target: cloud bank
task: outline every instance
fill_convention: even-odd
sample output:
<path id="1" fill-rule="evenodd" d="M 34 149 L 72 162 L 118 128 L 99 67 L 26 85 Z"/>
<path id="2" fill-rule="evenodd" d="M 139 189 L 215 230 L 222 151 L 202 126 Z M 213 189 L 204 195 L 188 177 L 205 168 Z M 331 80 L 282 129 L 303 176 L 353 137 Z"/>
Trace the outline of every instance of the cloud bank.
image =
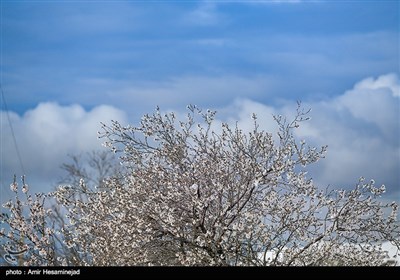
<path id="1" fill-rule="evenodd" d="M 96 107 L 90 111 L 86 111 L 79 105 L 62 106 L 55 103 L 48 102 L 46 103 L 41 103 L 35 108 L 26 112 L 22 117 L 10 111 L 10 117 L 13 127 L 27 177 L 33 188 L 37 191 L 50 188 L 49 184 L 55 184 L 61 171 L 59 167 L 62 163 L 66 162 L 68 154 L 76 154 L 101 148 L 101 141 L 97 139 L 97 133 L 100 127 L 100 121 L 108 122 L 111 120 L 120 120 L 123 124 L 127 122 L 126 115 L 124 112 L 114 107 L 104 105 Z M 1 178 L 2 189 L 8 189 L 7 185 L 11 182 L 13 174 L 22 175 L 22 171 L 20 166 L 11 134 L 9 123 L 8 125 L 6 113 L 2 111 L 1 116 Z"/>
<path id="2" fill-rule="evenodd" d="M 400 148 L 399 137 L 400 133 L 399 112 L 399 80 L 397 75 L 393 74 L 379 76 L 375 79 L 371 77 L 363 80 L 355 85 L 351 90 L 347 91 L 342 95 L 325 102 L 310 104 L 314 109 L 315 120 L 309 127 L 314 133 L 313 137 L 315 142 L 328 144 L 331 150 L 326 160 L 321 162 L 321 166 L 319 170 L 324 181 L 342 185 L 346 184 L 350 180 L 360 176 L 375 178 L 377 182 L 388 186 L 388 190 L 399 193 L 400 177 L 398 170 L 400 170 Z"/>
<path id="3" fill-rule="evenodd" d="M 297 137 L 307 140 L 309 144 L 318 146 L 328 145 L 327 157 L 311 167 L 310 174 L 317 183 L 323 187 L 328 185 L 346 188 L 354 186 L 359 177 L 363 176 L 368 179 L 374 178 L 377 184 L 385 184 L 389 193 L 396 199 L 400 201 L 400 176 L 398 170 L 400 170 L 400 144 L 399 140 L 400 132 L 400 112 L 399 79 L 397 75 L 392 73 L 375 78 L 371 77 L 362 80 L 355 84 L 353 88 L 340 95 L 322 101 L 308 102 L 303 103 L 303 107 L 312 109 L 311 115 L 312 120 L 303 124 L 296 132 Z M 263 129 L 271 131 L 277 129 L 271 117 L 272 114 L 281 114 L 289 117 L 294 114 L 296 105 L 292 102 L 286 103 L 279 107 L 273 107 L 249 100 L 243 99 L 236 102 L 222 111 L 230 121 L 239 120 L 239 126 L 251 128 L 251 121 L 250 116 L 252 112 L 257 113 Z"/>
<path id="4" fill-rule="evenodd" d="M 389 194 L 394 200 L 400 201 L 399 196 L 400 177 L 398 172 L 400 166 L 399 77 L 394 73 L 363 79 L 342 94 L 322 101 L 310 101 L 303 103 L 304 108 L 312 108 L 311 121 L 304 123 L 296 133 L 297 137 L 307 140 L 312 146 L 328 145 L 328 157 L 311 167 L 310 174 L 316 183 L 324 187 L 328 185 L 335 187 L 353 187 L 359 177 L 374 178 L 378 184 L 385 184 Z M 112 119 L 127 123 L 137 123 L 137 119 L 133 120 L 128 117 L 127 113 L 113 106 L 98 106 L 89 111 L 78 105 L 62 106 L 55 103 L 40 103 L 37 107 L 20 116 L 12 112 L 10 114 L 28 178 L 35 182 L 46 183 L 55 182 L 60 173 L 59 165 L 66 161 L 67 154 L 75 154 L 101 148 L 101 141 L 97 139 L 97 132 L 100 128 L 99 121 L 108 122 Z M 272 114 L 294 115 L 296 103 L 287 101 L 277 105 L 269 105 L 249 99 L 237 99 L 231 103 L 223 102 L 215 108 L 218 112 L 218 118 L 232 123 L 237 121 L 242 128 L 250 128 L 252 124 L 251 113 L 256 113 L 263 129 L 275 132 L 276 126 L 272 118 Z M 7 187 L 14 173 L 21 173 L 5 112 L 1 112 L 1 181 Z M 153 93 L 149 92 L 145 103 L 154 102 L 167 97 L 172 98 L 168 91 L 155 89 Z M 189 84 L 170 90 L 190 90 Z M 171 104 L 175 111 L 176 104 Z M 46 186 L 36 186 L 36 188 L 43 188 Z M 143 100 L 147 96 L 143 92 Z M 165 106 L 164 110 L 172 109 Z"/>

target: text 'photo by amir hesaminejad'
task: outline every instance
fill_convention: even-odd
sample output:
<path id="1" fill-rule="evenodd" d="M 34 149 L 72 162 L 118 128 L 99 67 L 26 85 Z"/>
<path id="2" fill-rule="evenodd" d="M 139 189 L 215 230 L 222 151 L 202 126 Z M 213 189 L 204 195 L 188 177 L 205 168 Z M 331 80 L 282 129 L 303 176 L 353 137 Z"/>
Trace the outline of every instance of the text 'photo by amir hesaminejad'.
<path id="1" fill-rule="evenodd" d="M 397 217 L 398 204 L 382 202 L 385 186 L 375 186 L 374 181 L 361 178 L 352 189 L 319 188 L 307 174 L 307 167 L 324 157 L 327 147 L 316 148 L 298 140 L 294 133 L 309 117 L 309 110 L 304 110 L 299 104 L 293 118 L 289 119 L 279 115 L 273 116 L 276 122 L 276 132 L 272 133 L 261 130 L 256 114 L 248 117 L 252 123 L 251 130 L 217 120 L 215 111 L 204 111 L 193 105 L 187 107 L 186 115 L 161 112 L 158 107 L 154 113 L 144 115 L 137 126 L 123 126 L 117 121 L 102 125 L 99 137 L 105 140 L 104 144 L 111 151 L 91 154 L 88 160 L 98 172 L 92 177 L 81 169 L 79 162 L 66 165 L 69 175 L 68 182 L 49 193 L 30 193 L 26 177 L 20 182 L 15 178 L 11 185 L 14 197 L 3 204 L 1 216 L 1 239 L 3 266 L 18 266 L 20 270 L 9 269 L 9 273 L 30 273 L 21 266 L 50 266 L 31 270 L 43 275 L 59 274 L 72 275 L 79 274 L 80 270 L 58 268 L 53 270 L 51 266 L 364 266 L 398 265 L 381 245 L 388 242 L 399 249 L 400 245 Z"/>

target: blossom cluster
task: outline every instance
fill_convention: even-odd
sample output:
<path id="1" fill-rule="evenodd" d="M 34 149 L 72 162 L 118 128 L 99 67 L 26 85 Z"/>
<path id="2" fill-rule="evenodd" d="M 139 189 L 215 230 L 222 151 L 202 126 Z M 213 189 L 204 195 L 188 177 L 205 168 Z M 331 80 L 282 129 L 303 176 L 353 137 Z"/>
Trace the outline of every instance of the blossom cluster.
<path id="1" fill-rule="evenodd" d="M 4 205 L 12 214 L 2 216 L 2 221 L 9 226 L 8 232 L 1 233 L 11 242 L 27 246 L 26 264 L 135 265 L 269 266 L 312 265 L 384 265 L 389 255 L 381 248 L 382 242 L 390 242 L 400 249 L 399 226 L 397 219 L 397 203 L 382 203 L 380 197 L 385 191 L 384 186 L 376 187 L 374 182 L 361 178 L 353 190 L 318 188 L 308 176 L 306 167 L 325 157 L 326 147 L 317 149 L 294 137 L 293 131 L 299 128 L 301 122 L 308 120 L 307 112 L 298 107 L 296 117 L 291 122 L 280 116 L 275 117 L 278 127 L 277 136 L 259 129 L 257 116 L 252 116 L 254 123 L 252 131 L 246 133 L 239 127 L 215 121 L 216 112 L 209 110 L 205 112 L 195 106 L 189 106 L 185 120 L 180 119 L 173 113 L 164 114 L 158 109 L 151 115 L 144 115 L 138 126 L 123 126 L 114 120 L 110 126 L 103 124 L 99 137 L 106 139 L 104 145 L 119 154 L 123 170 L 101 181 L 101 187 L 89 188 L 83 178 L 73 186 L 64 185 L 48 195 L 38 195 L 34 198 L 29 195 L 26 186 L 21 189 L 28 199 L 25 204 L 17 197 Z M 57 216 L 46 211 L 44 197 L 53 199 L 60 209 Z M 52 227 L 48 222 L 61 217 L 61 222 Z M 15 181 L 10 187 L 17 195 L 18 187 Z"/>

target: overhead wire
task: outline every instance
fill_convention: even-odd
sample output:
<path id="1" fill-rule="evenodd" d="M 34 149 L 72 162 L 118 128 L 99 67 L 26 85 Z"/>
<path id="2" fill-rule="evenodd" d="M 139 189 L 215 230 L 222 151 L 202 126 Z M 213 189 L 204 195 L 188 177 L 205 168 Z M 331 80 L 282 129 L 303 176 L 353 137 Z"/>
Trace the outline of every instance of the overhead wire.
<path id="1" fill-rule="evenodd" d="M 8 108 L 3 88 L 3 46 L 3 9 L 2 1 L 0 1 L 0 58 L 0 90 L 1 98 L 3 106 L 0 108 L 4 108 L 4 112 L 5 112 L 10 129 L 11 135 L 15 149 L 17 158 L 23 175 L 25 175 L 25 170 L 20 151 L 17 141 L 13 125 L 11 120 L 9 108 Z M 1 157 L 0 161 L 3 166 L 4 146 L 3 148 L 4 143 L 0 143 Z M 1 118 L 0 121 L 1 128 L 3 128 L 3 118 Z"/>
<path id="2" fill-rule="evenodd" d="M 18 145 L 14 130 L 11 120 L 10 114 L 9 111 L 5 97 L 2 85 L 0 82 L 0 89 L 5 111 L 10 129 L 14 145 L 16 151 L 17 157 L 21 170 L 23 173 L 24 176 L 25 174 L 25 170 L 21 155 Z"/>

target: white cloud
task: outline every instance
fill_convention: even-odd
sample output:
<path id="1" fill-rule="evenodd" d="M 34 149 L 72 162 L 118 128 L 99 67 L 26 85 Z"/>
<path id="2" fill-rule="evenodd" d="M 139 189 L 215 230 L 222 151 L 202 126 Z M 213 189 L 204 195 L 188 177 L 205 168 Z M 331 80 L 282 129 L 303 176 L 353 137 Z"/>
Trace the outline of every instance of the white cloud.
<path id="1" fill-rule="evenodd" d="M 305 139 L 312 145 L 317 146 L 328 145 L 328 151 L 326 159 L 320 161 L 311 168 L 310 174 L 316 183 L 324 187 L 328 185 L 347 188 L 354 186 L 360 176 L 368 178 L 374 178 L 378 184 L 385 184 L 389 193 L 399 202 L 399 194 L 400 178 L 398 172 L 400 168 L 400 144 L 398 138 L 400 134 L 399 113 L 399 97 L 398 93 L 399 79 L 394 73 L 373 78 L 368 78 L 356 83 L 353 88 L 336 97 L 324 101 L 303 103 L 303 107 L 312 109 L 311 115 L 312 120 L 303 124 L 295 134 L 300 138 Z M 273 107 L 245 99 L 237 99 L 235 103 L 220 110 L 223 115 L 227 115 L 232 120 L 238 120 L 240 126 L 250 128 L 252 124 L 250 116 L 252 112 L 257 113 L 263 129 L 270 131 L 276 131 L 276 127 L 271 118 L 271 114 L 281 114 L 287 116 L 294 115 L 296 105 L 292 102 L 285 103 L 280 107 Z"/>
<path id="2" fill-rule="evenodd" d="M 221 19 L 221 15 L 217 13 L 217 7 L 216 3 L 210 2 L 202 2 L 196 9 L 187 14 L 183 17 L 184 22 L 189 23 L 195 25 L 205 26 L 210 25 L 214 25 L 219 23 Z"/>
<path id="3" fill-rule="evenodd" d="M 217 109 L 218 113 L 218 117 L 223 121 L 227 122 L 228 124 L 233 125 L 237 122 L 239 127 L 246 131 L 250 131 L 253 127 L 254 122 L 251 117 L 254 112 L 260 121 L 260 129 L 268 131 L 276 131 L 276 123 L 273 119 L 273 115 L 278 114 L 278 111 L 273 107 L 263 104 L 247 99 L 236 99 L 232 104 L 228 106 L 223 108 Z"/>
<path id="4" fill-rule="evenodd" d="M 382 244 L 382 248 L 383 250 L 388 252 L 389 258 L 386 260 L 392 260 L 396 261 L 396 266 L 400 266 L 400 252 L 398 248 L 389 242 L 385 242 Z"/>
<path id="5" fill-rule="evenodd" d="M 26 174 L 29 181 L 44 184 L 54 183 L 60 173 L 59 166 L 66 161 L 67 154 L 77 154 L 86 151 L 96 150 L 101 148 L 101 140 L 97 139 L 97 133 L 100 129 L 100 122 L 108 122 L 112 119 L 126 123 L 126 118 L 125 113 L 113 107 L 104 105 L 96 107 L 89 111 L 85 111 L 80 105 L 62 106 L 55 103 L 41 103 L 35 108 L 28 111 L 22 116 L 10 112 L 10 116 Z M 22 175 L 17 157 L 15 147 L 10 132 L 10 127 L 6 121 L 6 113 L 2 111 L 1 114 L 2 123 L 1 130 L 1 160 L 2 184 L 8 185 L 13 174 Z M 41 188 L 38 184 L 35 188 Z"/>
<path id="6" fill-rule="evenodd" d="M 372 89 L 377 90 L 384 90 L 389 92 L 394 96 L 400 97 L 400 85 L 399 78 L 396 74 L 392 73 L 391 74 L 383 75 L 375 79 L 372 77 L 367 78 L 356 84 L 354 87 L 355 90 L 368 90 Z"/>
<path id="7" fill-rule="evenodd" d="M 303 123 L 295 135 L 302 139 L 306 139 L 311 145 L 319 146 L 328 145 L 328 153 L 326 158 L 311 166 L 310 175 L 318 185 L 324 187 L 328 185 L 335 187 L 351 188 L 356 184 L 359 177 L 374 178 L 377 184 L 385 184 L 390 195 L 389 199 L 394 199 L 400 201 L 399 194 L 400 178 L 398 174 L 400 167 L 400 144 L 398 138 L 400 134 L 399 113 L 399 80 L 397 74 L 386 74 L 376 78 L 370 77 L 356 83 L 352 89 L 346 91 L 342 94 L 324 101 L 311 101 L 303 104 L 303 108 L 311 108 L 311 121 Z M 261 128 L 273 132 L 278 128 L 272 118 L 272 114 L 281 114 L 290 118 L 295 114 L 296 102 L 286 101 L 279 106 L 266 105 L 249 99 L 236 98 L 234 102 L 227 106 L 215 106 L 218 112 L 217 118 L 233 124 L 238 120 L 238 125 L 246 130 L 251 130 L 252 124 L 251 113 L 257 113 Z M 198 80 L 199 88 L 204 89 Z"/>
<path id="8" fill-rule="evenodd" d="M 101 143 L 96 136 L 100 121 L 119 119 L 125 122 L 137 123 L 138 114 L 151 112 L 158 103 L 163 110 L 173 110 L 181 113 L 187 104 L 195 104 L 201 107 L 210 107 L 206 100 L 213 100 L 212 108 L 217 109 L 218 113 L 217 118 L 232 123 L 237 121 L 240 127 L 250 129 L 252 125 L 251 114 L 256 112 L 262 128 L 271 132 L 276 131 L 276 126 L 272 118 L 272 114 L 293 115 L 296 107 L 294 102 L 285 101 L 279 105 L 265 104 L 254 101 L 275 89 L 273 80 L 267 77 L 243 78 L 232 76 L 210 78 L 189 77 L 172 80 L 158 87 L 146 87 L 121 90 L 115 89 L 114 93 L 118 95 L 113 106 L 100 106 L 86 112 L 80 105 L 62 106 L 52 103 L 44 103 L 20 116 L 10 113 L 27 173 L 54 182 L 54 174 L 60 171 L 58 167 L 66 158 L 66 154 L 92 150 L 99 148 Z M 397 172 L 400 168 L 399 117 L 399 80 L 397 75 L 390 74 L 372 78 L 367 78 L 355 84 L 353 88 L 340 95 L 327 100 L 303 103 L 304 108 L 312 108 L 311 121 L 304 123 L 296 133 L 299 138 L 305 139 L 314 146 L 329 145 L 327 158 L 311 167 L 310 174 L 316 183 L 322 186 L 331 185 L 335 187 L 353 187 L 359 177 L 374 178 L 378 184 L 384 183 L 392 196 L 398 201 L 400 178 Z M 20 172 L 5 114 L 2 112 L 1 118 L 3 122 L 1 129 L 2 156 L 2 180 Z M 249 92 L 251 99 L 243 99 L 241 92 Z M 132 110 L 136 114 L 135 119 L 127 118 L 126 113 L 132 114 Z M 233 98 L 235 102 L 229 104 Z"/>
<path id="9" fill-rule="evenodd" d="M 396 75 L 390 74 L 381 76 L 376 79 L 372 78 L 365 79 L 355 85 L 353 89 L 347 91 L 342 95 L 327 101 L 306 104 L 313 108 L 313 121 L 308 128 L 313 134 L 315 142 L 329 144 L 328 157 L 320 163 L 319 173 L 318 177 L 325 182 L 329 182 L 333 184 L 345 184 L 350 180 L 362 176 L 375 178 L 378 183 L 385 183 L 393 191 L 399 189 L 400 179 L 398 172 L 400 168 L 400 145 L 398 138 L 400 133 L 399 116 L 399 96 L 396 90 L 399 86 L 399 81 Z"/>

